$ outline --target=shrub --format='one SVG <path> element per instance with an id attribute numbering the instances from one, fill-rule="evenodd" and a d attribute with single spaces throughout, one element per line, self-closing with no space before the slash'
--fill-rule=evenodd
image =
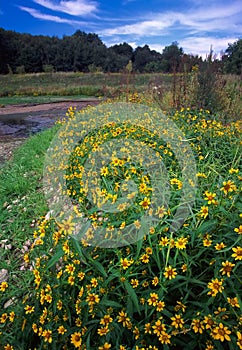
<path id="1" fill-rule="evenodd" d="M 66 146 L 54 149 L 55 158 L 64 157 L 64 152 L 70 155 L 67 170 L 64 163 L 54 163 L 62 168 L 66 184 L 65 192 L 71 200 L 78 220 L 84 217 L 92 223 L 84 236 L 75 235 L 75 221 L 72 215 L 66 219 L 64 211 L 58 220 L 52 218 L 50 213 L 41 219 L 34 233 L 32 244 L 23 257 L 30 276 L 30 285 L 23 291 L 18 290 L 12 281 L 4 281 L 0 284 L 1 326 L 0 343 L 7 349 L 61 349 L 156 349 L 242 349 L 241 297 L 242 293 L 241 273 L 242 247 L 241 243 L 242 229 L 240 222 L 242 215 L 240 157 L 239 151 L 241 131 L 238 123 L 226 127 L 212 117 L 208 111 L 193 111 L 181 109 L 171 117 L 190 141 L 197 164 L 196 176 L 198 183 L 195 206 L 179 230 L 169 230 L 184 187 L 184 179 L 171 146 L 158 138 L 156 132 L 148 130 L 149 115 L 138 123 L 133 119 L 125 123 L 120 122 L 119 117 L 112 123 L 104 123 L 109 106 L 105 106 L 102 120 L 97 121 L 98 111 L 92 108 L 82 112 L 68 111 L 71 123 L 64 124 L 59 145 Z M 157 225 L 147 227 L 141 239 L 123 246 L 106 248 L 99 244 L 94 247 L 95 230 L 104 227 L 107 235 L 105 240 L 112 239 L 113 232 L 122 232 L 129 219 L 138 229 L 141 223 L 141 216 L 150 211 L 152 199 L 156 194 L 153 189 L 152 174 L 146 173 L 141 160 L 145 144 L 163 159 L 170 176 L 171 196 L 168 207 L 157 207 Z M 113 150 L 112 161 L 101 165 L 98 176 L 93 174 L 97 169 L 91 167 L 92 162 L 88 155 L 101 151 L 107 141 L 112 148 L 121 139 L 125 140 L 128 154 L 128 140 L 140 141 L 140 160 L 131 161 L 128 156 L 119 158 Z M 98 205 L 99 201 L 116 202 L 121 206 L 115 213 L 101 211 Z M 127 184 L 131 178 L 138 192 L 126 211 L 123 200 L 131 199 Z M 91 203 L 85 180 L 94 180 L 92 189 L 96 189 L 96 176 L 101 190 L 92 193 L 97 200 Z M 91 133 L 80 133 L 80 123 L 89 128 L 87 114 L 90 115 Z M 76 146 L 68 153 L 67 145 L 68 140 Z M 75 134 L 80 143 L 75 145 Z"/>
<path id="2" fill-rule="evenodd" d="M 43 71 L 46 73 L 53 73 L 54 72 L 54 68 L 53 65 L 47 64 L 45 65 L 43 65 Z"/>
<path id="3" fill-rule="evenodd" d="M 16 68 L 16 73 L 19 74 L 25 74 L 25 69 L 24 65 L 22 65 L 17 67 Z"/>

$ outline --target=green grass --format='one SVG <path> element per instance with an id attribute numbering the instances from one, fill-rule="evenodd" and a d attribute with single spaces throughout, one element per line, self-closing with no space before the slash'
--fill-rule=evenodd
<path id="1" fill-rule="evenodd" d="M 13 75 L 0 75 L 0 96 L 4 97 L 17 95 L 24 96 L 50 95 L 69 96 L 76 95 L 101 96 L 114 93 L 117 89 L 122 90 L 123 86 L 127 84 L 127 76 L 124 74 L 115 74 L 73 73 L 39 73 L 35 74 Z M 131 85 L 135 85 L 136 89 L 140 90 L 147 89 L 148 85 L 154 82 L 161 81 L 166 85 L 171 83 L 172 79 L 172 75 L 158 74 L 137 74 L 131 76 L 129 79 Z"/>
<path id="2" fill-rule="evenodd" d="M 87 350 L 96 350 L 107 342 L 116 350 L 122 343 L 129 350 L 145 348 L 142 341 L 157 348 L 182 350 L 205 349 L 207 341 L 211 342 L 216 350 L 236 350 L 237 332 L 242 332 L 240 318 L 242 306 L 241 293 L 241 256 L 239 252 L 242 236 L 239 232 L 242 212 L 240 173 L 241 155 L 241 133 L 238 124 L 225 127 L 206 111 L 183 110 L 170 117 L 189 140 L 196 162 L 197 189 L 196 201 L 186 222 L 178 231 L 171 233 L 169 227 L 176 204 L 176 194 L 180 197 L 179 190 L 174 182 L 170 191 L 174 194 L 169 203 L 170 214 L 165 213 L 153 234 L 146 234 L 145 239 L 117 249 L 101 249 L 66 236 L 65 230 L 71 229 L 72 217 L 57 224 L 52 220 L 41 220 L 38 228 L 35 222 L 49 211 L 42 190 L 42 172 L 45 155 L 51 141 L 57 130 L 57 126 L 30 138 L 23 146 L 16 151 L 13 159 L 0 170 L 0 191 L 2 195 L 0 202 L 0 241 L 7 239 L 6 245 L 10 244 L 13 248 L 1 249 L 3 254 L 0 264 L 0 269 L 6 269 L 10 274 L 6 291 L 1 294 L 0 307 L 13 296 L 22 301 L 0 312 L 0 332 L 0 345 L 12 344 L 15 349 L 58 349 L 65 345 L 70 349 L 75 349 L 71 337 L 80 331 Z M 38 287 L 30 270 L 22 271 L 24 253 L 22 249 L 29 239 L 33 244 L 33 230 L 43 242 L 27 252 L 31 263 L 35 262 L 35 274 L 40 274 L 41 280 Z M 169 179 L 183 181 L 178 164 L 172 160 L 172 144 L 159 148 L 163 159 L 170 159 L 171 165 L 167 167 Z M 219 324 L 229 329 L 231 340 L 216 339 L 211 331 L 205 328 L 206 316 L 214 321 L 213 330 L 217 330 Z M 162 345 L 153 329 L 161 319 L 173 345 Z M 109 314 L 112 319 L 107 336 L 97 336 L 101 318 Z M 92 129 L 95 112 L 89 109 L 89 118 L 84 119 L 82 113 L 71 121 L 89 121 Z M 92 292 L 101 300 L 91 309 L 86 301 Z M 53 341 L 49 343 L 45 333 L 36 334 L 33 327 L 52 331 Z M 125 327 L 118 319 L 121 311 L 126 313 L 132 328 Z M 60 159 L 60 169 L 63 153 L 68 149 L 57 146 L 54 160 Z M 223 274 L 223 264 L 229 262 L 234 264 L 231 275 Z M 62 142 L 73 136 L 67 126 L 60 137 Z M 73 159 L 73 168 L 82 163 L 86 154 L 79 155 Z M 184 325 L 177 329 L 172 321 L 178 315 L 182 318 Z M 158 152 L 155 135 L 150 134 L 150 147 Z M 107 139 L 107 131 L 104 127 L 97 136 L 99 141 Z M 151 300 L 152 293 L 165 304 L 157 311 L 156 299 Z M 178 274 L 169 280 L 166 275 L 167 267 Z M 58 326 L 64 326 L 67 332 L 62 336 L 57 332 Z M 227 298 L 236 298 L 239 306 L 234 307 Z M 201 335 L 194 326 L 195 320 L 201 323 Z M 104 183 L 109 187 L 113 178 L 106 176 Z M 82 149 L 91 152 L 86 139 Z M 14 323 L 9 316 L 13 307 L 15 311 Z M 57 279 L 55 266 L 63 272 Z M 49 293 L 54 299 L 49 303 L 45 298 Z M 97 140 L 92 136 L 89 143 L 95 146 Z M 223 286 L 223 290 L 218 290 L 217 278 Z M 144 332 L 148 322 L 152 333 Z M 141 129 L 137 130 L 137 140 L 140 141 Z M 78 272 L 86 274 L 80 282 Z M 29 307 L 34 309 L 29 315 L 25 310 Z M 62 309 L 56 306 L 60 300 L 63 304 Z M 119 183 L 123 181 L 122 177 L 113 179 Z M 185 246 L 181 249 L 177 244 L 182 241 Z M 139 337 L 135 338 L 134 330 L 139 332 Z M 68 279 L 74 276 L 75 280 L 73 284 Z M 68 243 L 73 254 L 67 251 Z M 236 260 L 233 248 L 238 251 Z M 90 208 L 90 218 L 95 208 Z M 130 264 L 126 269 L 124 259 Z M 8 313 L 5 323 L 3 313 Z M 45 311 L 48 316 L 42 321 Z M 68 272 L 74 266 L 73 274 Z M 77 191 L 79 197 L 79 184 L 78 180 Z M 82 323 L 78 327 L 78 317 Z M 209 204 L 211 195 L 214 200 Z M 163 244 L 166 239 L 170 244 Z M 226 312 L 219 309 L 226 307 Z M 142 146 L 139 151 L 142 157 Z M 56 169 L 53 163 L 52 172 Z M 211 290 L 216 294 L 211 296 Z"/>
<path id="3" fill-rule="evenodd" d="M 116 98 L 134 92 L 141 93 L 151 97 L 151 99 L 155 98 L 162 110 L 169 111 L 174 108 L 198 106 L 198 97 L 195 92 L 199 87 L 195 73 L 185 75 L 179 74 L 164 74 L 158 73 L 134 74 L 128 75 L 124 73 L 78 73 L 70 72 L 68 73 L 58 72 L 56 73 L 43 73 L 16 75 L 0 75 L 0 107 L 11 104 L 28 103 L 26 104 L 58 101 L 66 98 L 70 99 L 86 97 L 101 97 Z M 215 112 L 219 112 L 226 123 L 232 120 L 237 120 L 241 118 L 242 113 L 241 82 L 239 76 L 229 75 L 216 76 L 215 72 L 212 78 L 217 80 L 215 95 L 216 99 L 209 108 L 202 106 Z M 211 93 L 208 89 L 206 98 L 210 99 Z M 154 86 L 158 89 L 153 90 Z"/>
<path id="4" fill-rule="evenodd" d="M 35 220 L 46 214 L 47 209 L 48 210 L 42 190 L 42 175 L 45 153 L 48 148 L 52 138 L 57 130 L 58 126 L 56 126 L 30 138 L 18 149 L 14 153 L 13 158 L 0 169 L 0 225 L 1 229 L 0 234 L 0 240 L 8 239 L 7 243 L 12 245 L 12 250 L 3 250 L 1 257 L 1 267 L 11 271 L 14 275 L 18 276 L 17 286 L 20 288 L 26 284 L 27 275 L 23 274 L 19 269 L 23 262 L 20 251 L 25 241 L 29 239 L 33 233 L 33 228 Z"/>
<path id="5" fill-rule="evenodd" d="M 59 96 L 48 96 L 50 95 L 45 96 L 39 95 L 41 96 L 25 96 L 13 95 L 15 96 L 4 97 L 0 97 L 0 109 L 2 105 L 2 108 L 7 105 L 26 104 L 30 105 L 32 104 L 53 103 L 53 102 L 74 101 L 90 100 L 93 99 L 89 96 L 83 95 L 78 96 L 76 95 L 64 97 Z"/>

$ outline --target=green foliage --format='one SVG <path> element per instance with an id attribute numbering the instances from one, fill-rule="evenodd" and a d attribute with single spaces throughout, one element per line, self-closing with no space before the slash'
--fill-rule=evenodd
<path id="1" fill-rule="evenodd" d="M 133 62 L 134 68 L 137 72 L 144 72 L 147 65 L 151 64 L 151 62 L 155 62 L 161 60 L 162 55 L 153 50 L 150 50 L 149 46 L 147 45 L 143 46 L 145 47 L 137 47 L 134 52 L 133 58 Z"/>
<path id="2" fill-rule="evenodd" d="M 8 64 L 7 63 L 8 73 L 10 75 L 14 74 L 13 73 L 11 66 Z"/>
<path id="3" fill-rule="evenodd" d="M 221 99 L 219 98 L 220 88 L 221 88 L 218 83 L 218 78 L 217 71 L 214 70 L 211 59 L 210 57 L 207 61 L 203 62 L 199 69 L 197 73 L 197 85 L 195 89 L 195 94 L 194 105 L 196 105 L 200 108 L 207 109 L 213 112 L 223 110 L 223 104 L 221 104 Z"/>
<path id="4" fill-rule="evenodd" d="M 117 44 L 107 48 L 96 33 L 87 33 L 77 30 L 72 36 L 65 36 L 61 39 L 56 37 L 40 36 L 35 36 L 28 34 L 22 34 L 0 28 L 0 74 L 7 74 L 10 66 L 13 73 L 17 73 L 18 67 L 24 66 L 26 73 L 34 73 L 58 71 L 65 72 L 93 72 L 94 67 L 98 67 L 98 71 L 115 73 L 123 71 L 131 59 L 135 72 L 157 72 L 169 73 L 181 71 L 180 66 L 184 58 L 187 62 L 187 71 L 191 71 L 192 66 L 202 60 L 201 57 L 185 54 L 176 41 L 165 47 L 162 53 L 150 49 L 148 45 L 140 46 L 134 49 L 127 43 Z M 241 39 L 234 44 L 230 44 L 221 63 L 221 70 L 233 74 L 241 74 Z"/>
<path id="5" fill-rule="evenodd" d="M 189 141 L 196 160 L 198 185 L 195 205 L 183 226 L 176 232 L 170 233 L 169 226 L 177 197 L 181 194 L 183 180 L 169 144 L 160 144 L 158 148 L 164 158 L 170 181 L 172 195 L 168 208 L 162 210 L 158 225 L 146 232 L 142 240 L 120 248 L 103 248 L 90 245 L 91 233 L 79 239 L 74 234 L 73 218 L 54 221 L 50 213 L 40 219 L 32 233 L 19 203 L 11 201 L 24 194 L 28 196 L 25 207 L 30 204 L 29 197 L 40 191 L 36 181 L 39 177 L 45 152 L 56 129 L 41 134 L 37 137 L 31 138 L 27 146 L 19 150 L 14 163 L 8 165 L 1 173 L 1 188 L 4 198 L 12 208 L 0 205 L 3 222 L 2 239 L 9 239 L 13 226 L 8 231 L 9 219 L 14 217 L 18 224 L 15 232 L 18 233 L 19 247 L 7 248 L 8 241 L 3 243 L 4 258 L 0 262 L 3 268 L 9 271 L 8 279 L 0 284 L 0 346 L 17 349 L 72 349 L 77 348 L 90 350 L 114 348 L 119 350 L 164 349 L 215 349 L 236 350 L 242 347 L 242 329 L 241 325 L 242 295 L 241 267 L 242 261 L 242 232 L 241 219 L 242 213 L 241 190 L 241 128 L 238 122 L 225 126 L 207 111 L 182 109 L 170 116 Z M 88 136 L 78 144 L 65 176 L 78 177 L 83 170 L 81 153 L 96 153 L 97 142 L 109 136 L 113 139 L 119 138 L 120 126 L 121 125 L 107 125 Z M 103 188 L 112 189 L 116 175 L 116 185 L 123 185 L 123 180 L 130 175 L 128 171 L 107 176 L 102 170 Z M 151 134 L 142 135 L 141 127 L 131 130 L 137 139 L 142 136 L 157 153 L 157 139 Z M 44 209 L 34 196 L 32 218 L 43 214 Z M 82 114 L 70 111 L 69 116 L 73 122 L 83 122 Z M 142 172 L 141 163 L 135 162 L 137 173 Z M 93 226 L 97 227 L 99 221 L 93 216 Z M 95 115 L 95 109 L 89 109 L 90 116 Z M 142 120 L 146 128 L 148 115 Z M 81 190 L 82 185 L 79 180 L 76 189 Z M 68 137 L 68 126 L 62 138 Z M 84 198 L 80 190 L 77 199 Z M 126 125 L 126 132 L 131 131 L 130 125 Z M 26 173 L 30 182 L 24 182 Z M 19 266 L 24 266 L 25 272 L 19 270 Z M 56 155 L 66 150 L 56 150 Z M 120 170 L 127 159 L 123 159 Z M 73 198 L 73 187 L 69 195 Z M 37 173 L 36 179 L 31 170 Z"/>
<path id="6" fill-rule="evenodd" d="M 0 225 L 1 229 L 0 236 L 0 242 L 6 239 L 5 245 L 11 245 L 11 250 L 4 250 L 4 247 L 0 244 L 1 258 L 1 267 L 8 270 L 12 269 L 14 283 L 20 288 L 28 285 L 28 274 L 24 275 L 20 268 L 24 263 L 22 259 L 21 250 L 32 234 L 37 219 L 46 213 L 47 208 L 44 196 L 41 190 L 41 184 L 44 156 L 49 144 L 57 129 L 55 127 L 28 139 L 22 147 L 15 151 L 14 157 L 0 169 Z"/>
<path id="7" fill-rule="evenodd" d="M 222 75 L 218 73 L 214 66 L 207 62 L 192 67 L 192 72 L 186 70 L 187 61 L 186 60 L 180 65 L 181 73 L 165 74 L 142 74 L 128 73 L 126 70 L 121 73 L 57 73 L 26 74 L 20 75 L 0 75 L 0 103 L 4 105 L 14 103 L 36 103 L 56 101 L 63 99 L 69 100 L 73 99 L 97 96 L 112 97 L 127 95 L 133 91 L 142 92 L 158 104 L 162 110 L 167 111 L 176 108 L 195 106 L 207 108 L 215 113 L 219 113 L 221 119 L 225 122 L 240 119 L 242 114 L 241 83 L 239 77 L 230 75 Z"/>
<path id="8" fill-rule="evenodd" d="M 224 65 L 224 69 L 226 73 L 228 73 L 240 75 L 242 74 L 242 39 L 240 39 L 233 43 L 234 44 L 229 44 L 228 48 L 226 49 L 225 54 L 223 57 Z"/>
<path id="9" fill-rule="evenodd" d="M 217 113 L 221 121 L 225 123 L 241 119 L 242 114 L 241 83 L 239 77 L 219 74 L 211 62 L 207 61 L 200 64 L 200 66 L 194 66 L 191 73 L 187 72 L 179 73 L 174 73 L 171 77 L 172 84 L 164 84 L 162 79 L 152 82 L 150 91 L 153 99 L 162 110 L 169 110 L 182 107 L 186 108 L 191 106 L 210 110 L 215 114 Z"/>
<path id="10" fill-rule="evenodd" d="M 122 72 L 129 62 L 129 61 L 133 59 L 133 50 L 131 46 L 126 43 L 115 45 L 114 45 L 108 48 L 105 67 L 105 71 L 112 72 Z"/>
<path id="11" fill-rule="evenodd" d="M 121 91 L 127 82 L 127 73 L 102 74 L 90 73 L 58 73 L 49 73 L 17 75 L 0 75 L 0 97 L 9 97 L 22 98 L 25 96 L 33 96 L 34 98 L 37 96 L 52 96 L 56 98 L 62 96 L 79 96 L 83 94 L 87 96 L 112 96 L 113 91 Z M 134 75 L 132 72 L 132 76 L 129 76 L 129 83 L 138 91 L 145 91 L 150 82 L 156 78 L 161 79 L 169 86 L 172 77 L 161 74 L 154 75 L 144 74 L 140 74 Z"/>
<path id="12" fill-rule="evenodd" d="M 102 68 L 101 67 L 97 67 L 93 64 L 90 64 L 88 67 L 89 72 L 92 73 L 102 73 Z"/>
<path id="13" fill-rule="evenodd" d="M 54 72 L 54 68 L 53 65 L 47 64 L 45 65 L 43 65 L 43 71 L 46 73 L 53 73 Z"/>
<path id="14" fill-rule="evenodd" d="M 25 68 L 23 65 L 21 66 L 16 67 L 16 73 L 19 74 L 24 74 L 25 72 Z"/>
<path id="15" fill-rule="evenodd" d="M 162 71 L 167 72 L 165 73 L 170 73 L 178 71 L 178 68 L 180 64 L 183 53 L 183 49 L 178 47 L 178 43 L 177 42 L 173 42 L 170 46 L 166 46 L 163 51 L 162 56 L 161 64 L 162 66 Z"/>
<path id="16" fill-rule="evenodd" d="M 133 69 L 132 61 L 130 59 L 129 61 L 125 68 L 128 73 L 131 73 Z"/>

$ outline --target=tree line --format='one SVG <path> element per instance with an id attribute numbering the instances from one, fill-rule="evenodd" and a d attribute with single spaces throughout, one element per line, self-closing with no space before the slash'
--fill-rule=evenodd
<path id="1" fill-rule="evenodd" d="M 78 30 L 71 36 L 63 36 L 62 38 L 39 35 L 26 34 L 0 28 L 0 74 L 19 73 L 56 72 L 57 71 L 68 72 L 72 71 L 81 72 L 122 72 L 132 63 L 131 67 L 133 71 L 143 73 L 145 72 L 150 73 L 156 72 L 169 73 L 191 71 L 193 67 L 202 65 L 206 61 L 197 55 L 185 54 L 182 48 L 175 42 L 164 48 L 162 53 L 150 49 L 148 45 L 140 46 L 134 49 L 126 42 L 107 47 L 95 33 L 88 33 Z M 229 44 L 221 60 L 215 58 L 211 60 L 211 52 L 208 56 L 211 61 L 221 73 L 241 74 L 242 38 L 232 44 Z"/>

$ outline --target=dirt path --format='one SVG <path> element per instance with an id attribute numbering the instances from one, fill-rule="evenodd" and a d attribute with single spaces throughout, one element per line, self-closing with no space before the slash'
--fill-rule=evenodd
<path id="1" fill-rule="evenodd" d="M 40 112 L 40 119 L 42 115 L 50 115 L 55 112 L 55 114 L 58 112 L 63 113 L 67 112 L 67 111 L 70 106 L 74 107 L 78 110 L 82 109 L 90 105 L 97 105 L 101 101 L 96 99 L 87 99 L 89 100 L 75 101 L 68 101 L 49 103 L 33 105 L 10 105 L 3 107 L 5 108 L 0 108 L 0 117 L 10 115 L 21 113 L 26 114 L 33 112 Z M 25 140 L 25 138 L 19 139 L 14 139 L 10 137 L 6 137 L 2 136 L 0 140 L 0 168 L 6 160 L 10 159 L 12 155 L 14 150 L 22 144 Z"/>
<path id="2" fill-rule="evenodd" d="M 5 142 L 0 142 L 0 169 L 4 162 L 10 159 L 13 154 L 13 151 L 24 143 L 25 139 L 20 139 L 22 140 L 17 140 Z"/>
<path id="3" fill-rule="evenodd" d="M 0 116 L 2 115 L 15 114 L 21 113 L 42 112 L 50 112 L 54 110 L 67 110 L 71 105 L 74 109 L 75 106 L 77 110 L 84 108 L 88 105 L 95 105 L 101 102 L 97 99 L 86 99 L 88 100 L 76 101 L 70 101 L 56 102 L 40 104 L 32 105 L 8 105 L 2 108 L 0 108 Z"/>

